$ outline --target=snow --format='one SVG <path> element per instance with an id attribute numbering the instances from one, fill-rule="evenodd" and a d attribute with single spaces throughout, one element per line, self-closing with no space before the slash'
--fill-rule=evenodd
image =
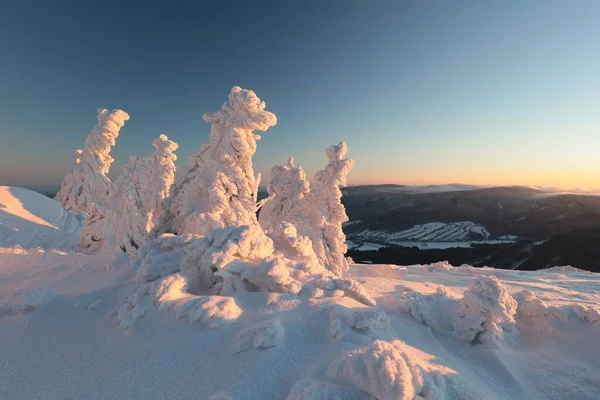
<path id="1" fill-rule="evenodd" d="M 15 246 L 21 246 L 25 248 L 33 248 L 38 247 L 68 250 L 77 246 L 79 242 L 79 232 L 83 220 L 77 216 L 62 209 L 59 203 L 39 193 L 26 189 L 14 187 L 0 186 L 0 247 Z"/>
<path id="2" fill-rule="evenodd" d="M 525 272 L 440 265 L 424 266 L 352 265 L 348 277 L 361 284 L 378 305 L 374 308 L 339 294 L 333 281 L 322 289 L 291 294 L 241 291 L 231 296 L 189 293 L 185 276 L 176 272 L 140 285 L 139 266 L 124 256 L 89 255 L 46 249 L 4 248 L 0 253 L 0 367 L 4 374 L 0 397 L 13 399 L 44 398 L 201 398 L 262 399 L 267 398 L 316 399 L 419 398 L 445 399 L 564 398 L 593 399 L 598 398 L 597 371 L 600 366 L 600 349 L 593 344 L 600 331 L 600 275 L 564 269 L 558 281 L 554 271 Z M 459 310 L 470 308 L 477 317 L 465 325 L 476 328 L 482 322 L 513 328 L 516 334 L 496 336 L 497 328 L 487 329 L 495 346 L 469 343 L 478 330 L 468 330 L 469 335 L 458 335 L 453 324 Z"/>

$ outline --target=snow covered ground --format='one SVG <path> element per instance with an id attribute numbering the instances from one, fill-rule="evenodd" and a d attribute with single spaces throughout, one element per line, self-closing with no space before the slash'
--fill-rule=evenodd
<path id="1" fill-rule="evenodd" d="M 600 333 L 600 275 L 565 267 L 529 272 L 453 267 L 443 262 L 424 266 L 352 265 L 347 276 L 360 282 L 378 305 L 372 307 L 344 295 L 343 291 L 303 290 L 296 295 L 264 292 L 234 292 L 233 296 L 188 293 L 178 273 L 145 285 L 140 279 L 138 264 L 123 255 L 85 255 L 74 251 L 52 238 L 56 229 L 77 234 L 52 213 L 43 213 L 54 200 L 43 198 L 27 202 L 27 192 L 10 188 L 1 193 L 0 202 L 11 217 L 3 216 L 4 229 L 19 228 L 19 234 L 8 236 L 3 230 L 0 254 L 0 399 L 162 399 L 167 398 L 242 399 L 600 399 L 600 348 L 596 339 Z M 11 201 L 18 197 L 22 206 Z"/>
<path id="2" fill-rule="evenodd" d="M 37 192 L 21 188 L 4 186 L 0 186 L 0 247 L 19 245 L 25 248 L 38 247 L 61 249 L 70 249 L 79 244 L 79 230 L 84 222 L 73 214 L 64 210 L 57 202 Z"/>

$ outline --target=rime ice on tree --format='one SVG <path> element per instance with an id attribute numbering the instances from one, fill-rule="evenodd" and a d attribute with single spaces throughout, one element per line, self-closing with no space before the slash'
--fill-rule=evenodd
<path id="1" fill-rule="evenodd" d="M 341 202 L 342 195 L 340 187 L 346 185 L 348 174 L 354 165 L 354 160 L 345 157 L 348 151 L 348 147 L 344 141 L 336 146 L 330 146 L 326 151 L 329 162 L 326 168 L 317 172 L 312 187 L 308 184 L 303 170 L 299 167 L 294 167 L 292 158 L 285 166 L 275 166 L 272 170 L 272 182 L 268 188 L 271 199 L 265 203 L 261 211 L 260 220 L 261 226 L 272 234 L 276 234 L 278 224 L 283 221 L 293 223 L 299 235 L 306 236 L 312 241 L 313 248 L 321 264 L 331 271 L 339 275 L 348 270 L 348 263 L 344 256 L 347 250 L 345 242 L 345 236 L 342 230 L 342 223 L 348 221 L 344 206 Z"/>
<path id="2" fill-rule="evenodd" d="M 286 165 L 281 166 L 279 165 L 273 166 L 271 170 L 271 181 L 267 187 L 269 198 L 264 204 L 260 211 L 259 220 L 262 227 L 269 232 L 274 232 L 278 229 L 281 222 L 286 221 L 290 222 L 298 217 L 297 209 L 301 202 L 310 191 L 310 185 L 306 178 L 304 170 L 299 166 L 294 166 L 294 159 L 290 158 Z"/>
<path id="3" fill-rule="evenodd" d="M 176 155 L 172 153 L 178 146 L 175 142 L 168 140 L 167 135 L 162 135 L 153 142 L 155 152 L 147 158 L 141 159 L 132 156 L 120 175 L 115 181 L 108 197 L 102 204 L 96 204 L 86 221 L 81 233 L 81 245 L 84 250 L 91 253 L 120 249 L 125 252 L 135 251 L 145 243 L 149 232 L 154 225 L 154 221 L 161 213 L 161 202 L 169 195 L 171 186 L 174 179 Z"/>
<path id="4" fill-rule="evenodd" d="M 190 168 L 186 176 L 175 184 L 172 196 L 168 202 L 168 211 L 158 228 L 158 232 L 174 232 L 178 234 L 190 233 L 206 235 L 215 228 L 258 224 L 255 212 L 258 187 L 260 176 L 255 177 L 252 162 L 252 157 L 256 150 L 256 143 L 261 137 L 253 132 L 259 130 L 264 131 L 277 123 L 275 115 L 265 110 L 265 103 L 259 99 L 253 91 L 234 87 L 229 95 L 228 101 L 224 103 L 220 111 L 203 115 L 205 121 L 212 124 L 209 142 L 201 146 L 199 150 L 190 156 Z"/>
<path id="5" fill-rule="evenodd" d="M 146 181 L 147 185 L 145 188 L 145 200 L 143 210 L 148 217 L 147 224 L 147 231 L 149 231 L 157 224 L 162 212 L 161 203 L 170 196 L 170 191 L 175 179 L 175 173 L 176 169 L 175 164 L 177 157 L 174 152 L 178 147 L 177 143 L 170 141 L 166 135 L 162 134 L 152 144 L 156 151 L 148 158 L 147 162 L 148 166 L 147 170 L 148 176 Z"/>
<path id="6" fill-rule="evenodd" d="M 107 175 L 114 159 L 110 155 L 111 147 L 115 145 L 115 140 L 118 136 L 120 130 L 129 118 L 128 114 L 121 110 L 114 110 L 109 113 L 107 109 L 99 109 L 97 124 L 85 140 L 84 149 L 75 151 L 75 164 L 72 170 L 65 177 L 56 198 L 65 209 L 76 213 L 83 212 L 92 213 L 93 203 L 100 202 L 107 197 L 112 187 L 112 183 Z"/>

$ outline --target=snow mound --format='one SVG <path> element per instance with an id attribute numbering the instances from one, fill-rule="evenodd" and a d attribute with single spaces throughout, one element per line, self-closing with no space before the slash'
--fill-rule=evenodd
<path id="1" fill-rule="evenodd" d="M 600 307 L 581 304 L 569 304 L 557 306 L 552 306 L 548 305 L 533 292 L 527 289 L 515 294 L 514 297 L 518 304 L 516 317 L 519 329 L 525 329 L 536 332 L 555 332 L 559 324 L 564 325 L 569 323 L 569 320 L 577 319 L 584 322 L 591 323 L 600 322 Z"/>
<path id="2" fill-rule="evenodd" d="M 284 334 L 283 326 L 279 320 L 275 319 L 276 320 L 269 320 L 258 323 L 244 329 L 239 334 L 236 345 L 236 352 L 240 352 L 245 351 L 251 348 L 267 348 L 279 345 L 283 342 Z"/>
<path id="3" fill-rule="evenodd" d="M 442 261 L 438 262 L 422 266 L 423 270 L 426 271 L 432 272 L 437 270 L 438 271 L 450 271 L 454 269 L 454 267 L 446 261 Z"/>
<path id="4" fill-rule="evenodd" d="M 187 280 L 180 274 L 174 274 L 153 282 L 144 284 L 129 297 L 127 301 L 120 308 L 118 314 L 119 328 L 124 329 L 131 328 L 147 311 L 149 306 L 153 303 L 157 305 L 160 310 L 173 310 L 178 318 L 187 317 L 192 323 L 199 320 L 211 328 L 218 328 L 234 322 L 241 316 L 243 311 L 236 303 L 234 298 L 221 296 L 195 296 L 186 292 Z"/>
<path id="5" fill-rule="evenodd" d="M 374 336 L 374 331 L 387 328 L 389 325 L 389 318 L 382 309 L 370 307 L 355 309 L 350 309 L 336 305 L 331 308 L 329 313 L 330 323 L 330 333 L 333 338 L 337 340 L 345 339 L 351 334 L 356 332 L 365 335 Z"/>
<path id="6" fill-rule="evenodd" d="M 452 323 L 458 336 L 465 338 L 475 344 L 503 337 L 503 332 L 514 333 L 515 316 L 517 309 L 517 302 L 509 293 L 507 287 L 494 276 L 480 276 L 470 281 L 467 290 L 459 303 L 459 308 Z"/>
<path id="7" fill-rule="evenodd" d="M 378 400 L 413 400 L 418 396 L 429 398 L 443 398 L 443 393 L 436 393 L 436 387 L 432 383 L 435 379 L 430 377 L 424 369 L 418 365 L 418 362 L 413 355 L 405 350 L 408 346 L 399 340 L 388 342 L 376 339 L 370 346 L 351 352 L 340 360 L 332 361 L 327 368 L 326 375 L 330 378 L 344 382 L 368 393 Z"/>
<path id="8" fill-rule="evenodd" d="M 556 266 L 544 269 L 543 271 L 547 272 L 566 273 L 591 273 L 588 271 L 584 270 L 568 265 L 566 266 Z"/>
<path id="9" fill-rule="evenodd" d="M 48 304 L 54 300 L 57 295 L 55 290 L 50 288 L 37 288 L 26 293 L 23 299 L 19 305 L 19 308 L 23 311 L 27 312 L 44 306 Z"/>
<path id="10" fill-rule="evenodd" d="M 14 187 L 0 186 L 0 247 L 20 246 L 24 248 L 40 247 L 45 248 L 54 248 L 64 250 L 71 250 L 77 247 L 79 242 L 79 232 L 83 222 L 76 216 L 64 210 L 58 202 L 39 193 L 26 189 Z"/>

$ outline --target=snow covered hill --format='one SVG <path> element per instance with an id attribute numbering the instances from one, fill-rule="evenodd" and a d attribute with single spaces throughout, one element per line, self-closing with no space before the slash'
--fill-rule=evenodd
<path id="1" fill-rule="evenodd" d="M 349 275 L 362 283 L 378 304 L 373 308 L 347 297 L 324 297 L 322 292 L 302 292 L 297 295 L 262 292 L 238 292 L 234 297 L 202 296 L 192 300 L 203 308 L 190 308 L 189 296 L 170 280 L 162 283 L 146 294 L 140 293 L 136 270 L 125 256 L 95 256 L 40 249 L 3 248 L 0 252 L 0 370 L 3 376 L 0 386 L 0 398 L 13 399 L 88 399 L 177 398 L 222 399 L 368 399 L 370 395 L 377 399 L 597 399 L 600 393 L 597 371 L 600 367 L 600 348 L 595 339 L 600 333 L 600 275 L 567 268 L 530 272 L 452 267 L 444 262 L 426 266 L 352 265 Z M 118 316 L 136 293 L 135 322 L 119 330 Z"/>
<path id="2" fill-rule="evenodd" d="M 60 249 L 70 249 L 79 244 L 79 233 L 82 223 L 75 215 L 64 210 L 59 203 L 39 193 L 26 189 L 16 187 L 0 186 L 0 246 L 14 246 L 18 245 L 27 248 L 38 247 Z"/>

